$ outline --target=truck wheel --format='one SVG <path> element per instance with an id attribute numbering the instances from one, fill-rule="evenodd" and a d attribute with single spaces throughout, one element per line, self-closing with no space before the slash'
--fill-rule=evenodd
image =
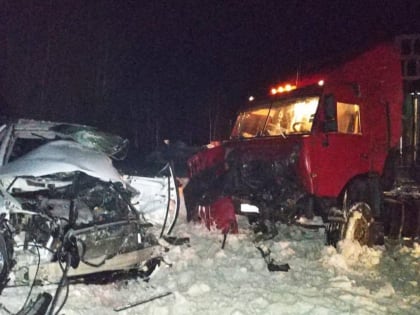
<path id="1" fill-rule="evenodd" d="M 328 224 L 326 229 L 327 239 L 327 243 L 335 247 L 340 240 L 349 239 L 356 241 L 363 245 L 379 244 L 383 242 L 383 225 L 379 222 L 374 222 L 374 217 L 377 217 L 378 210 L 375 212 L 374 208 L 378 209 L 381 197 L 377 179 L 373 177 L 369 179 L 357 179 L 351 182 L 346 189 L 341 201 L 341 209 L 332 208 L 329 212 L 328 217 Z M 376 204 L 376 208 L 371 206 Z"/>
<path id="2" fill-rule="evenodd" d="M 341 209 L 331 208 L 328 217 L 329 222 L 326 228 L 327 245 L 331 245 L 336 246 L 339 241 L 346 239 L 356 241 L 363 245 L 369 244 L 371 237 L 370 232 L 373 230 L 370 228 L 373 221 L 371 214 L 371 207 L 365 202 L 356 202 L 351 205 L 349 209 Z"/>

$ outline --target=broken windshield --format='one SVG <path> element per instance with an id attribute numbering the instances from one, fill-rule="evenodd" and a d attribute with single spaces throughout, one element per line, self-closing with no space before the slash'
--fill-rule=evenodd
<path id="1" fill-rule="evenodd" d="M 258 136 L 284 136 L 292 134 L 301 134 L 310 133 L 315 114 L 319 101 L 319 96 L 307 96 L 303 97 L 297 97 L 277 100 L 263 105 L 256 108 L 241 112 L 238 116 L 232 133 L 232 137 L 251 138 Z"/>

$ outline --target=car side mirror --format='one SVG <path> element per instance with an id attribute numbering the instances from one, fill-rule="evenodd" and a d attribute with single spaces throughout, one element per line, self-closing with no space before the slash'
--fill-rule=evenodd
<path id="1" fill-rule="evenodd" d="M 337 109 L 336 102 L 335 98 L 333 94 L 330 94 L 325 96 L 324 105 L 324 132 L 335 132 L 338 130 L 337 121 L 336 116 L 337 118 Z"/>

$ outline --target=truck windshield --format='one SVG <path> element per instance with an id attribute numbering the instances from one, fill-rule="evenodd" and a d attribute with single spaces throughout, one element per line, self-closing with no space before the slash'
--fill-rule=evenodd
<path id="1" fill-rule="evenodd" d="M 284 136 L 292 134 L 305 134 L 310 133 L 315 114 L 319 101 L 319 96 L 307 96 L 277 100 L 259 107 L 241 112 L 238 116 L 231 136 L 233 138 L 241 137 L 242 138 L 250 138 L 258 136 Z"/>

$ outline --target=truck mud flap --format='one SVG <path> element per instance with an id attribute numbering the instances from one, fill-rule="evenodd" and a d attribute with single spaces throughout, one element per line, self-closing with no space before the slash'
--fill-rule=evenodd
<path id="1" fill-rule="evenodd" d="M 232 233 L 238 233 L 238 226 L 235 214 L 235 209 L 231 197 L 222 197 L 214 202 L 208 206 L 199 206 L 199 216 L 209 230 L 214 224 L 217 229 L 221 230 L 223 234 Z"/>

